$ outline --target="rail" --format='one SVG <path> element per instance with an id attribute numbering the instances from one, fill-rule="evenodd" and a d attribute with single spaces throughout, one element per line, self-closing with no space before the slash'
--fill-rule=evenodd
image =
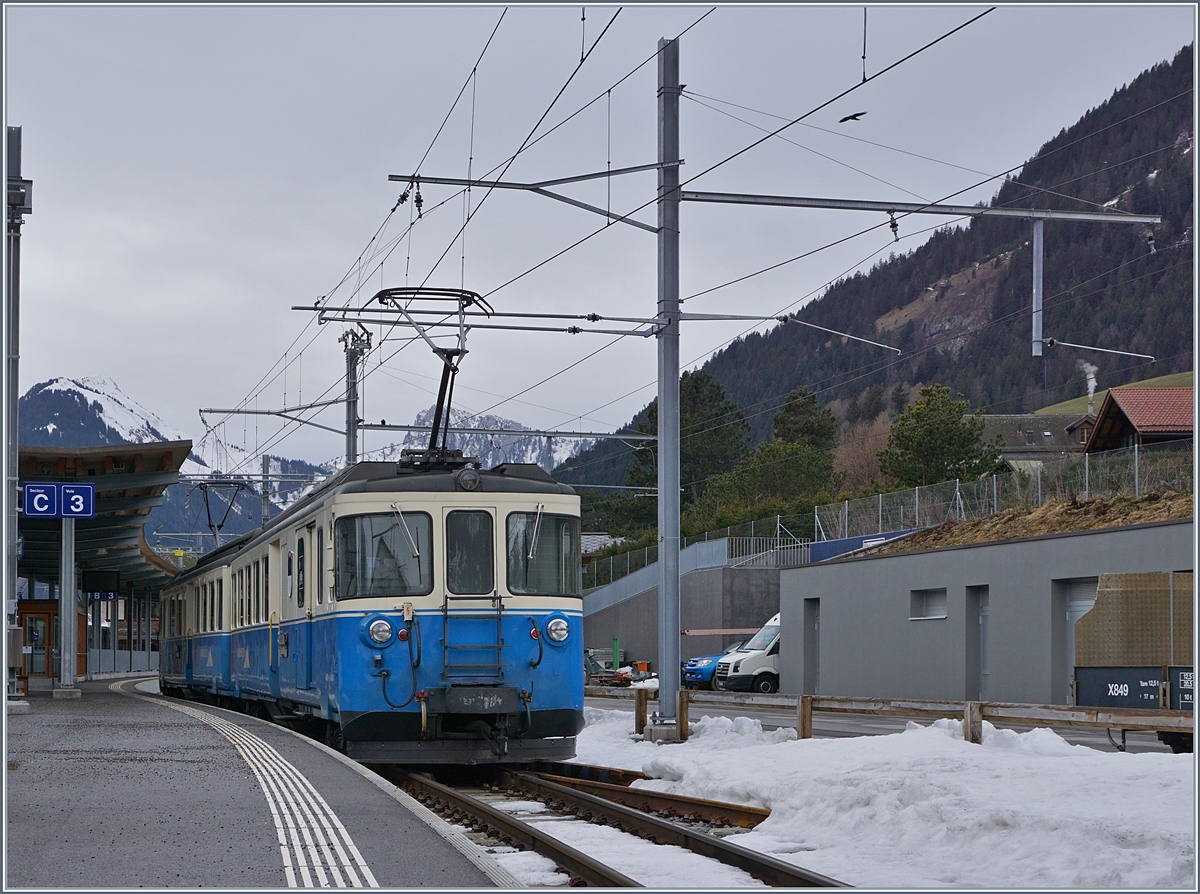
<path id="1" fill-rule="evenodd" d="M 725 839 L 700 831 L 694 831 L 683 826 L 534 775 L 517 772 L 502 771 L 501 775 L 517 787 L 530 791 L 543 798 L 572 805 L 574 809 L 651 838 L 658 844 L 675 845 L 742 870 L 773 887 L 846 887 L 845 883 L 770 856 L 756 852 Z"/>
<path id="2" fill-rule="evenodd" d="M 962 718 L 964 740 L 978 744 L 982 742 L 983 720 L 1009 723 L 1151 731 L 1192 732 L 1195 718 L 1191 711 L 1167 709 L 1100 708 L 1081 706 L 1045 705 L 998 702 L 925 700 L 908 699 L 715 693 L 680 690 L 677 711 L 679 739 L 687 740 L 690 705 L 697 704 L 794 708 L 797 712 L 797 731 L 800 738 L 812 738 L 812 716 L 814 712 L 876 715 L 910 719 Z M 650 689 L 620 690 L 589 686 L 584 694 L 594 697 L 628 698 L 635 701 L 635 733 L 642 734 L 646 725 Z"/>
<path id="3" fill-rule="evenodd" d="M 526 824 L 487 804 L 427 778 L 397 770 L 388 775 L 403 788 L 407 789 L 422 802 L 431 803 L 440 802 L 480 820 L 484 832 L 494 829 L 509 840 L 550 859 L 590 885 L 605 887 L 642 887 L 639 883 L 618 871 L 563 843 L 531 824 Z"/>

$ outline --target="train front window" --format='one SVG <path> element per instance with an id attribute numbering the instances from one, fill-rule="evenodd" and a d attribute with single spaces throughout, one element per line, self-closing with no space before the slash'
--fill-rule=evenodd
<path id="1" fill-rule="evenodd" d="M 508 589 L 511 593 L 526 595 L 560 595 L 579 596 L 581 592 L 580 522 L 578 518 L 547 514 L 543 512 L 509 514 L 507 520 L 507 565 Z"/>
<path id="2" fill-rule="evenodd" d="M 490 512 L 479 510 L 457 510 L 449 513 L 446 518 L 447 586 L 451 593 L 462 595 L 491 594 L 494 590 L 493 522 Z"/>
<path id="3" fill-rule="evenodd" d="M 432 589 L 432 521 L 428 514 L 420 512 L 402 512 L 365 515 L 338 518 L 335 523 L 336 575 L 337 599 L 364 597 L 411 596 L 428 594 Z"/>

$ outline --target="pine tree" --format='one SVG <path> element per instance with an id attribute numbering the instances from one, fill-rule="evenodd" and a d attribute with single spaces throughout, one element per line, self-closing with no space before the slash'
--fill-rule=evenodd
<path id="1" fill-rule="evenodd" d="M 985 424 L 980 410 L 968 416 L 969 402 L 962 399 L 954 400 L 947 386 L 935 384 L 920 389 L 919 397 L 897 421 L 889 433 L 887 445 L 879 454 L 881 471 L 902 487 L 922 486 L 954 479 L 975 479 L 998 471 L 1001 451 L 1001 436 L 991 443 L 984 443 L 982 437 Z"/>

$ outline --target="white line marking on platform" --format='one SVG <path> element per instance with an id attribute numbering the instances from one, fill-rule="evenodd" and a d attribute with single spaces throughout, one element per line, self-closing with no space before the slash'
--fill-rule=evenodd
<path id="1" fill-rule="evenodd" d="M 119 681 L 108 686 L 110 690 L 135 698 L 141 698 L 189 715 L 212 727 L 230 742 L 249 766 L 266 798 L 276 830 L 284 871 L 289 887 L 348 887 L 380 887 L 348 832 L 335 813 L 312 784 L 271 745 L 236 724 L 194 707 L 126 692 Z"/>

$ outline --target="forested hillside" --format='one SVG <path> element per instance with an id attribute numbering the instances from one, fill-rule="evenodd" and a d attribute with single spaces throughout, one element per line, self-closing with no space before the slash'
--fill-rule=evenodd
<path id="1" fill-rule="evenodd" d="M 772 417 L 789 391 L 804 384 L 824 402 L 856 400 L 871 385 L 911 393 L 915 386 L 939 381 L 991 413 L 1025 412 L 1084 393 L 1086 385 L 1081 359 L 1095 365 L 1100 388 L 1192 368 L 1193 343 L 1193 48 L 1189 45 L 1172 60 L 1150 69 L 1044 145 L 1016 176 L 1003 182 L 991 205 L 1162 214 L 1159 227 L 1051 221 L 1045 225 L 1044 335 L 1064 341 L 1154 355 L 1156 364 L 1111 354 L 1047 347 L 1042 358 L 1031 357 L 1032 224 L 1028 221 L 985 217 L 940 231 L 913 252 L 894 256 L 837 283 L 799 313 L 804 321 L 898 346 L 904 353 L 893 360 L 875 348 L 802 326 L 785 325 L 735 341 L 704 364 L 746 414 L 754 444 L 770 438 Z M 623 484 L 629 464 L 629 447 L 607 440 L 559 467 L 555 474 L 564 481 Z"/>

